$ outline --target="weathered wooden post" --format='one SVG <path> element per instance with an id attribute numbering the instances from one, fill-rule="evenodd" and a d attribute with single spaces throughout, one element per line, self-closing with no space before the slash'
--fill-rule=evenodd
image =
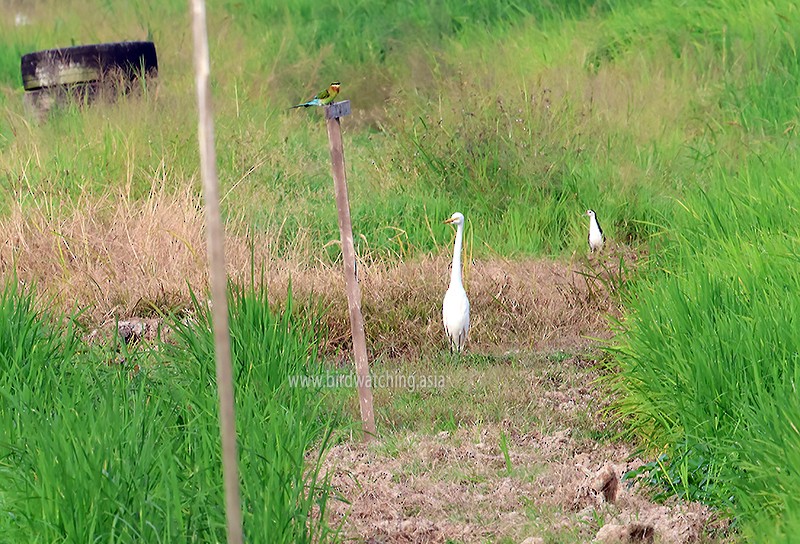
<path id="1" fill-rule="evenodd" d="M 343 145 L 339 118 L 351 114 L 350 100 L 330 104 L 324 107 L 328 133 L 341 242 L 345 279 L 355 363 L 364 441 L 368 441 L 376 436 L 372 393 L 363 316 L 361 312 L 361 294 L 356 275 L 356 262 L 344 161 Z"/>
<path id="2" fill-rule="evenodd" d="M 232 363 L 227 300 L 227 279 L 225 267 L 224 236 L 220 208 L 209 79 L 210 71 L 205 4 L 204 0 L 191 0 L 196 81 L 199 115 L 198 132 L 201 174 L 206 207 L 206 225 L 212 307 L 212 319 L 215 345 L 216 365 L 216 375 L 220 412 L 220 426 L 228 544 L 243 544 L 243 534 L 239 484 L 232 372 Z"/>

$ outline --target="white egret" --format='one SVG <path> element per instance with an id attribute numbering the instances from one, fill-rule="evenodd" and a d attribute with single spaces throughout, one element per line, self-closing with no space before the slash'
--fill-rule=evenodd
<path id="1" fill-rule="evenodd" d="M 593 253 L 600 250 L 604 243 L 604 237 L 603 232 L 596 217 L 596 212 L 590 209 L 585 214 L 590 217 L 590 221 L 588 238 L 588 242 L 591 253 Z"/>
<path id="2" fill-rule="evenodd" d="M 456 233 L 450 283 L 443 300 L 442 313 L 444 328 L 449 340 L 451 351 L 461 352 L 466 343 L 469 327 L 469 301 L 462 282 L 461 256 L 463 242 L 464 216 L 457 212 L 443 223 L 456 225 L 457 229 Z"/>

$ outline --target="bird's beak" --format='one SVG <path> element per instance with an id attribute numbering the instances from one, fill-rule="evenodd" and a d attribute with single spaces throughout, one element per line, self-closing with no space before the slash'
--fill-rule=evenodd
<path id="1" fill-rule="evenodd" d="M 451 224 L 456 220 L 453 218 L 449 218 L 442 223 L 447 224 Z"/>

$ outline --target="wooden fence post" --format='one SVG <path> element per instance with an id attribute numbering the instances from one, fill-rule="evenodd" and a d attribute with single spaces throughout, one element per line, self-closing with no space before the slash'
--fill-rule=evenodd
<path id="1" fill-rule="evenodd" d="M 201 174 L 205 199 L 207 240 L 212 307 L 212 319 L 215 345 L 216 365 L 216 376 L 220 413 L 220 426 L 228 544 L 243 544 L 243 531 L 239 484 L 232 371 L 232 362 L 227 299 L 227 280 L 224 249 L 224 230 L 221 217 L 217 173 L 209 79 L 210 71 L 205 4 L 205 0 L 191 0 L 194 43 L 194 53 L 199 116 L 198 129 Z"/>
<path id="2" fill-rule="evenodd" d="M 352 337 L 364 441 L 368 441 L 376 436 L 372 393 L 363 316 L 361 312 L 361 295 L 356 274 L 356 263 L 348 194 L 346 179 L 342 138 L 339 118 L 350 114 L 350 101 L 343 101 L 324 107 L 329 141 L 336 201 L 341 241 L 345 280 Z"/>

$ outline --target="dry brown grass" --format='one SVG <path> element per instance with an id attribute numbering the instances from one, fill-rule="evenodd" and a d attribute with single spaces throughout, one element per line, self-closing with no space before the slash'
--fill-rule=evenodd
<path id="1" fill-rule="evenodd" d="M 7 278 L 15 274 L 20 282 L 35 283 L 63 313 L 84 308 L 83 319 L 92 326 L 112 323 L 119 318 L 153 316 L 159 312 L 179 310 L 190 301 L 190 288 L 201 295 L 206 287 L 204 221 L 202 200 L 189 188 L 170 193 L 155 183 L 148 198 L 135 200 L 124 194 L 109 194 L 62 209 L 45 203 L 14 205 L 10 214 L 1 219 L 0 274 Z M 469 262 L 465 268 L 466 286 L 471 300 L 472 316 L 469 349 L 493 353 L 524 349 L 547 350 L 586 346 L 588 337 L 607 337 L 606 313 L 616 311 L 602 280 L 588 278 L 589 260 L 576 258 L 572 262 L 531 259 L 512 261 L 492 259 Z M 373 353 L 394 357 L 414 355 L 444 347 L 440 321 L 441 303 L 449 272 L 449 257 L 431 256 L 398 263 L 385 260 L 362 262 L 358 265 L 369 344 Z M 230 275 L 237 282 L 249 281 L 253 262 L 257 279 L 262 273 L 273 303 L 283 304 L 290 281 L 299 308 L 322 307 L 322 340 L 325 353 L 345 357 L 349 352 L 349 324 L 340 265 L 323 261 L 308 248 L 312 247 L 305 233 L 297 232 L 287 257 L 278 257 L 272 248 L 280 233 L 253 233 L 237 219 L 230 219 L 226 249 Z"/>
<path id="2" fill-rule="evenodd" d="M 122 195 L 109 194 L 89 202 L 79 202 L 72 210 L 56 209 L 48 205 L 30 206 L 13 206 L 11 214 L 0 221 L 0 231 L 4 233 L 0 265 L 3 276 L 10 276 L 15 270 L 19 280 L 26 283 L 33 282 L 52 296 L 55 304 L 68 311 L 76 306 L 89 309 L 87 315 L 98 323 L 113 316 L 123 316 L 132 312 L 142 300 L 164 298 L 180 299 L 187 294 L 187 285 L 200 286 L 205 280 L 202 229 L 202 209 L 198 200 L 187 190 L 173 196 L 160 191 L 148 199 L 134 202 Z"/>

